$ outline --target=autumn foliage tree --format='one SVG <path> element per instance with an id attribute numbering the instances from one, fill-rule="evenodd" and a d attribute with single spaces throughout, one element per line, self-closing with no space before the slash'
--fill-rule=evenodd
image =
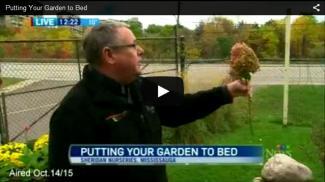
<path id="1" fill-rule="evenodd" d="M 314 57 L 315 52 L 313 56 L 313 49 L 317 47 L 322 47 L 324 51 L 324 39 L 321 40 L 321 35 L 324 35 L 324 22 L 322 26 L 321 25 L 317 25 L 317 22 L 314 16 L 300 16 L 293 22 L 292 27 L 292 35 L 291 42 L 292 46 L 291 53 L 293 57 L 299 57 L 303 58 L 310 57 Z M 318 43 L 322 42 L 322 44 Z"/>
<path id="2" fill-rule="evenodd" d="M 23 22 L 23 26 L 19 28 L 15 28 L 15 33 L 5 37 L 1 37 L 2 40 L 7 40 L 10 36 L 10 40 L 31 40 L 31 42 L 17 43 L 9 43 L 1 45 L 3 48 L 2 57 L 18 58 L 69 58 L 73 58 L 75 49 L 75 45 L 71 42 L 67 41 L 68 42 L 32 42 L 32 40 L 50 40 L 65 39 L 69 39 L 73 38 L 73 33 L 70 27 L 35 27 L 31 26 L 30 19 L 26 18 Z"/>
<path id="3" fill-rule="evenodd" d="M 205 21 L 201 21 L 193 31 L 181 25 L 178 27 L 178 34 L 185 37 L 185 54 L 187 59 L 213 59 L 228 60 L 231 46 L 236 42 L 243 41 L 247 43 L 256 53 L 262 62 L 267 59 L 270 60 L 281 60 L 284 56 L 285 23 L 284 19 L 276 20 L 270 20 L 263 24 L 248 24 L 242 21 L 236 24 L 231 20 L 223 17 L 213 17 Z M 325 58 L 325 53 L 324 49 L 325 29 L 324 22 L 317 22 L 315 16 L 300 16 L 292 22 L 291 41 L 291 57 L 296 59 L 313 58 Z M 61 59 L 74 58 L 76 49 L 74 43 L 70 42 L 29 43 L 0 44 L 0 57 L 37 58 L 57 58 Z M 75 31 L 70 27 L 32 27 L 28 17 L 21 28 L 15 28 L 1 27 L 0 32 L 0 40 L 28 40 L 51 39 L 68 39 L 75 38 Z M 153 60 L 174 59 L 176 50 L 175 45 L 175 40 L 171 39 L 152 39 L 150 40 L 139 40 L 138 42 L 145 50 L 144 57 Z M 126 21 L 130 26 L 136 37 L 175 37 L 175 25 L 160 25 L 152 24 L 145 28 L 137 18 L 132 18 Z"/>

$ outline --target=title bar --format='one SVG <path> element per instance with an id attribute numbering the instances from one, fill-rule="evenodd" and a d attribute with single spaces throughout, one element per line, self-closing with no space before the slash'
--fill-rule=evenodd
<path id="1" fill-rule="evenodd" d="M 170 1 L 56 1 L 26 1 L 18 2 L 5 0 L 0 2 L 0 14 L 3 15 L 179 15 L 258 15 L 285 15 L 289 14 L 294 15 L 324 15 L 324 3 L 319 1 L 236 1 L 180 1 L 176 2 Z"/>
<path id="2" fill-rule="evenodd" d="M 69 155 L 70 163 L 76 165 L 146 165 L 169 164 L 256 164 L 263 164 L 263 151 L 262 146 L 225 146 L 203 145 L 70 145 Z"/>

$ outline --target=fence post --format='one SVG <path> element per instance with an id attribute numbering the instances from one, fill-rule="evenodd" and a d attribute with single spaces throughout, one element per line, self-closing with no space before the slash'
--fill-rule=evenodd
<path id="1" fill-rule="evenodd" d="M 5 144 L 3 138 L 4 140 L 4 126 L 3 117 L 2 110 L 2 106 L 1 105 L 3 104 L 0 103 L 0 144 Z"/>
<path id="2" fill-rule="evenodd" d="M 79 40 L 75 40 L 76 51 L 76 55 L 78 67 L 79 77 L 80 81 L 82 78 L 82 74 L 80 62 L 80 58 L 79 45 Z"/>
<path id="3" fill-rule="evenodd" d="M 291 31 L 290 18 L 290 12 L 289 12 L 286 18 L 285 31 L 285 56 L 284 75 L 285 79 L 284 81 L 283 106 L 283 126 L 287 126 L 288 120 L 288 108 L 289 82 L 289 75 L 288 75 L 290 63 L 290 35 Z"/>
<path id="4" fill-rule="evenodd" d="M 183 80 L 184 84 L 184 92 L 188 92 L 188 88 L 189 88 L 187 72 L 185 65 L 185 47 L 184 38 L 185 40 L 184 36 L 180 36 L 180 64 L 181 76 Z"/>
<path id="5" fill-rule="evenodd" d="M 0 103 L 0 124 L 1 140 L 1 144 L 5 144 L 9 142 L 9 133 L 7 119 L 6 110 L 5 97 L 5 93 L 1 93 L 1 97 L 2 105 L 3 106 L 2 108 Z"/>
<path id="6" fill-rule="evenodd" d="M 185 69 L 185 59 L 184 44 L 184 36 L 180 36 L 180 65 L 181 63 L 180 67 L 181 69 L 181 73 L 183 76 Z"/>
<path id="7" fill-rule="evenodd" d="M 175 37 L 174 42 L 175 40 L 175 46 L 174 44 L 175 48 L 175 57 L 176 69 L 176 73 L 178 77 L 179 75 L 179 63 L 178 59 L 179 55 L 178 52 L 179 54 L 178 47 L 178 25 L 177 25 L 173 28 L 175 28 Z"/>

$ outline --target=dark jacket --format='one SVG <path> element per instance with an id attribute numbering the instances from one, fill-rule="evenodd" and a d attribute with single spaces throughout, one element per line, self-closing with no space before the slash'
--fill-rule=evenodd
<path id="1" fill-rule="evenodd" d="M 193 94 L 185 94 L 181 105 L 164 107 L 165 106 L 153 107 L 144 105 L 141 101 L 141 95 L 140 91 L 141 77 L 133 83 L 127 86 L 122 86 L 116 82 L 93 69 L 87 66 L 84 71 L 83 79 L 76 84 L 69 92 L 62 101 L 59 107 L 54 113 L 50 122 L 49 155 L 49 169 L 73 169 L 73 177 L 79 177 L 90 176 L 95 177 L 102 176 L 107 177 L 108 181 L 113 181 L 114 178 L 124 182 L 129 181 L 146 182 L 144 181 L 157 182 L 167 182 L 165 166 L 71 166 L 68 157 L 68 151 L 70 144 L 162 144 L 162 138 L 161 126 L 176 127 L 194 121 L 207 115 L 223 105 L 232 102 L 232 98 L 225 87 L 219 87 Z M 118 122 L 114 122 L 112 116 L 117 114 L 121 117 Z"/>

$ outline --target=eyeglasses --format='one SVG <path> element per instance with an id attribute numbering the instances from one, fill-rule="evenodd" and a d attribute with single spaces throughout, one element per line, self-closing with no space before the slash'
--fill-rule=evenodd
<path id="1" fill-rule="evenodd" d="M 110 46 L 109 44 L 106 48 L 105 46 L 105 49 L 116 49 L 129 48 L 133 48 L 137 51 L 139 56 L 143 56 L 143 50 L 140 46 L 135 43 L 131 44 L 121 45 L 116 45 Z"/>
<path id="2" fill-rule="evenodd" d="M 118 45 L 108 46 L 108 48 L 115 49 L 130 48 L 137 48 L 137 44 L 133 43 L 135 44 Z"/>

